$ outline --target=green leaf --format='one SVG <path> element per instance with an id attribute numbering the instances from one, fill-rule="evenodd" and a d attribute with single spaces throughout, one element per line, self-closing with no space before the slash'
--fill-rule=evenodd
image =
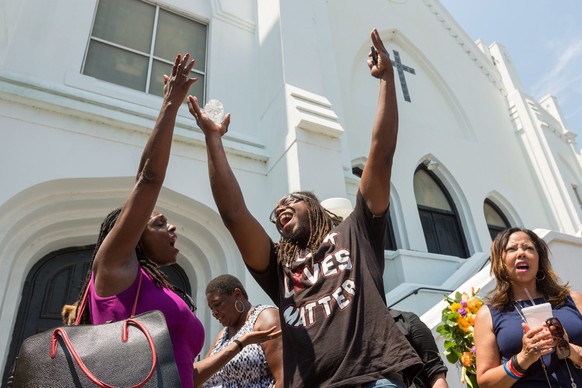
<path id="1" fill-rule="evenodd" d="M 459 360 L 459 357 L 457 353 L 456 352 L 452 352 L 446 355 L 446 357 L 448 362 L 452 364 L 456 364 Z"/>
<path id="2" fill-rule="evenodd" d="M 466 379 L 467 387 L 470 388 L 478 388 L 478 384 L 477 382 L 476 375 L 472 373 L 467 373 L 466 375 Z"/>

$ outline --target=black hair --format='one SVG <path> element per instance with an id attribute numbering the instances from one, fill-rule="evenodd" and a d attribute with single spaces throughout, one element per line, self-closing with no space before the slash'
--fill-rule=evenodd
<path id="1" fill-rule="evenodd" d="M 324 208 L 320 203 L 317 197 L 311 191 L 299 191 L 292 193 L 303 198 L 308 208 L 310 237 L 306 247 L 308 251 L 314 253 L 329 232 L 342 221 L 342 217 L 338 216 Z M 287 264 L 294 261 L 299 254 L 302 248 L 298 242 L 290 239 L 286 239 L 282 237 L 280 241 L 276 245 L 276 249 L 279 261 L 284 264 Z"/>
<path id="2" fill-rule="evenodd" d="M 232 275 L 228 274 L 224 274 L 216 277 L 209 282 L 206 288 L 205 293 L 213 292 L 222 295 L 227 295 L 229 296 L 233 294 L 236 288 L 239 288 L 244 298 L 248 300 L 248 295 L 244 287 L 238 278 Z"/>
<path id="3" fill-rule="evenodd" d="M 78 298 L 76 315 L 78 314 L 80 305 L 85 292 L 89 285 L 92 273 L 93 262 L 98 251 L 105 238 L 109 233 L 117 221 L 121 212 L 121 208 L 117 208 L 109 213 L 102 222 L 99 234 L 85 280 Z M 140 265 L 153 280 L 156 286 L 162 288 L 168 288 L 175 291 L 179 290 L 170 283 L 168 277 L 164 274 L 156 263 L 147 258 L 141 244 L 138 244 L 135 249 L 136 255 Z M 80 322 L 86 324 L 91 323 L 89 307 L 85 306 Z"/>

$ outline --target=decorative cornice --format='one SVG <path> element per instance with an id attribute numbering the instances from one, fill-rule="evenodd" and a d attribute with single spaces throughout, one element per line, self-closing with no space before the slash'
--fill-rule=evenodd
<path id="1" fill-rule="evenodd" d="M 335 138 L 340 138 L 344 132 L 344 130 L 338 121 L 338 118 L 333 109 L 331 104 L 326 98 L 295 87 L 287 86 L 289 99 L 289 103 L 296 113 L 296 122 L 292 124 L 299 128 Z"/>
<path id="2" fill-rule="evenodd" d="M 429 8 L 430 11 L 441 24 L 443 27 L 474 63 L 495 87 L 500 92 L 507 97 L 507 92 L 501 79 L 497 73 L 492 69 L 493 63 L 488 61 L 486 56 L 471 39 L 467 36 L 462 27 L 457 24 L 455 20 L 442 5 L 438 5 L 432 0 L 424 0 L 425 5 Z"/>
<path id="3" fill-rule="evenodd" d="M 231 25 L 237 26 L 239 28 L 247 31 L 253 33 L 255 32 L 256 27 L 255 23 L 253 23 L 247 20 L 243 19 L 236 15 L 226 11 L 224 9 L 222 6 L 222 0 L 212 0 L 211 3 L 213 11 L 214 17 L 227 23 Z"/>

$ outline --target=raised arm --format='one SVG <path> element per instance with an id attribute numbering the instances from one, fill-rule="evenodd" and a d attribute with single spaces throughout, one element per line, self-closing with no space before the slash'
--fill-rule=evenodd
<path id="1" fill-rule="evenodd" d="M 361 177 L 360 188 L 362 195 L 373 214 L 378 215 L 384 214 L 389 204 L 391 170 L 396 147 L 398 127 L 398 114 L 393 70 L 389 55 L 376 29 L 371 32 L 372 43 L 377 53 L 377 64 L 372 57 L 368 60 L 371 75 L 380 80 L 380 89 L 377 110 L 372 130 L 372 139 L 367 161 Z"/>
<path id="2" fill-rule="evenodd" d="M 134 280 L 137 273 L 138 265 L 135 254 L 135 250 L 145 226 L 151 216 L 164 180 L 169 158 L 175 121 L 179 107 L 183 102 L 191 86 L 197 80 L 188 78 L 195 61 L 190 61 L 187 53 L 183 58 L 178 55 L 173 66 L 171 76 L 164 75 L 164 95 L 161 109 L 151 134 L 144 148 L 136 179 L 136 183 L 122 209 L 116 224 L 104 240 L 96 254 L 93 266 L 97 294 L 104 296 L 114 295 L 128 288 Z"/>
<path id="3" fill-rule="evenodd" d="M 271 241 L 267 233 L 259 222 L 255 219 L 246 206 L 242 192 L 234 174 L 228 162 L 222 141 L 222 136 L 227 132 L 230 121 L 230 114 L 227 114 L 222 123 L 215 123 L 200 109 L 196 97 L 188 96 L 188 102 L 189 110 L 196 120 L 198 125 L 204 133 L 207 149 L 209 177 L 214 200 L 225 225 L 232 235 L 245 262 L 253 271 L 262 272 L 268 267 Z"/>

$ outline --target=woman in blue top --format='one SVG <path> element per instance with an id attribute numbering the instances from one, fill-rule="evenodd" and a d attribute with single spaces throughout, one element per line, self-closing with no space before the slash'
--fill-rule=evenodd
<path id="1" fill-rule="evenodd" d="M 474 333 L 477 362 L 477 379 L 480 387 L 508 387 L 512 386 L 535 387 L 575 387 L 582 384 L 582 295 L 561 284 L 549 261 L 548 248 L 545 242 L 529 229 L 511 228 L 500 233 L 493 242 L 491 250 L 491 271 L 496 279 L 496 286 L 487 304 L 482 307 L 477 314 Z M 553 320 L 550 330 L 546 325 L 529 328 L 521 310 L 532 305 L 532 299 L 535 304 L 549 302 L 552 307 L 552 316 L 559 320 Z M 565 330 L 564 334 L 553 329 L 560 329 L 560 322 Z"/>

